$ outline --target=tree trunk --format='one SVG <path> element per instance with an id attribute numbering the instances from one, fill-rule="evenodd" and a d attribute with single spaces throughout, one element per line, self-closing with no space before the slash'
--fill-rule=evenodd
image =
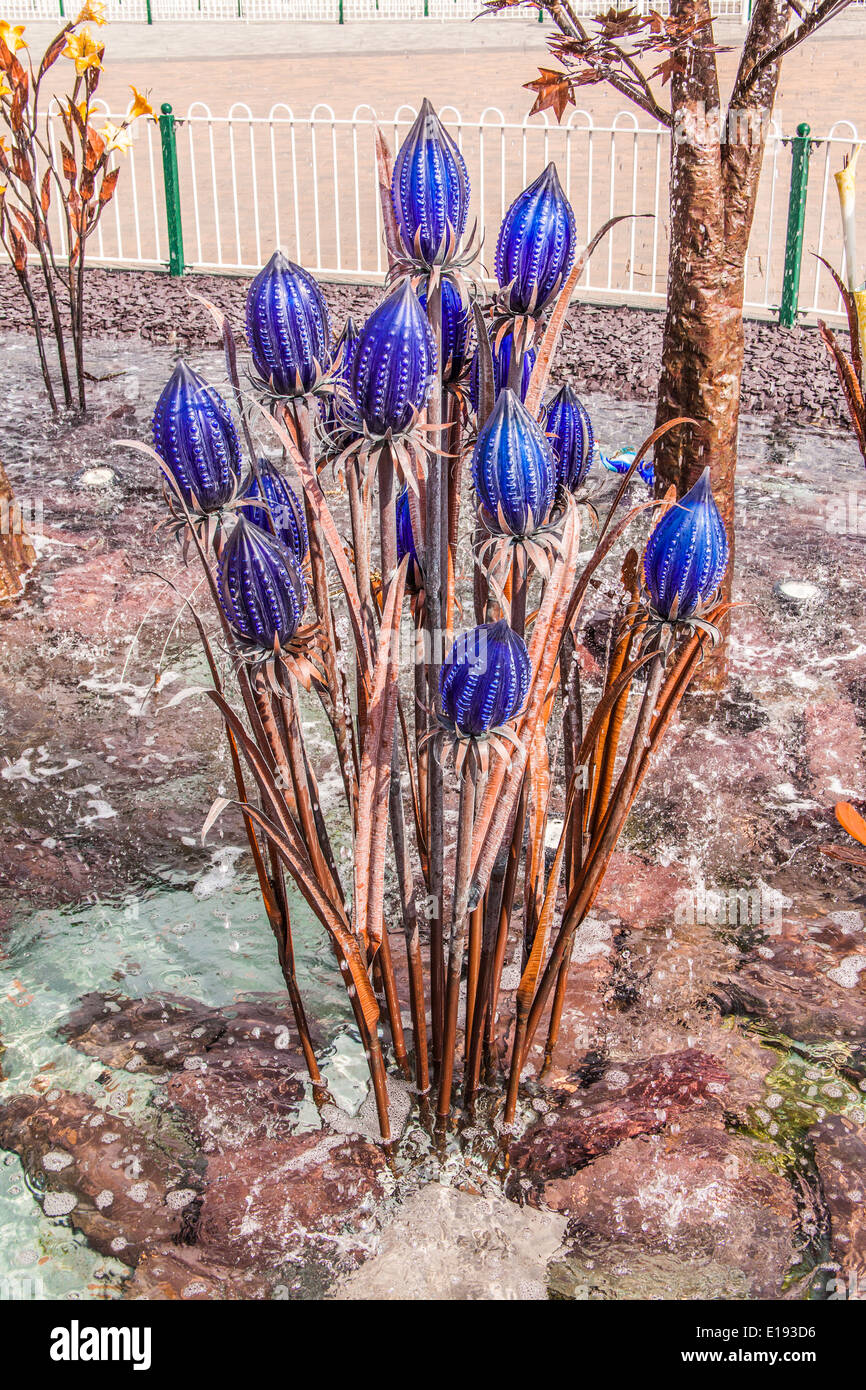
<path id="1" fill-rule="evenodd" d="M 0 465 L 0 606 L 20 596 L 24 588 L 24 576 L 36 561 L 35 552 L 21 520 L 20 508 L 15 504 L 12 489 L 1 462 Z"/>
<path id="2" fill-rule="evenodd" d="M 696 421 L 665 436 L 655 448 L 656 493 L 661 496 L 672 483 L 682 496 L 709 464 L 714 495 L 725 524 L 731 548 L 731 558 L 722 594 L 730 598 L 734 555 L 734 497 L 740 393 L 744 357 L 743 306 L 746 257 L 762 167 L 765 139 L 778 81 L 779 63 L 769 65 L 752 85 L 747 79 L 756 59 L 784 35 L 789 12 L 786 0 L 757 0 L 727 113 L 721 113 L 714 53 L 693 49 L 687 70 L 672 77 L 673 124 L 670 163 L 670 243 L 667 304 L 656 418 L 657 426 L 680 414 Z M 697 27 L 713 43 L 709 0 L 672 0 L 671 14 Z M 715 667 L 715 684 L 725 675 L 722 661 Z"/>

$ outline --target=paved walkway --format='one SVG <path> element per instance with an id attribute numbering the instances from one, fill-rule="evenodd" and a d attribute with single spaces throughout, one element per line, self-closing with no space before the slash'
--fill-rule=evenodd
<path id="1" fill-rule="evenodd" d="M 549 61 L 545 27 L 532 20 L 483 18 L 471 23 L 422 21 L 399 23 L 383 20 L 365 24 L 177 22 L 158 25 L 114 24 L 101 31 L 107 42 L 106 72 L 99 92 L 108 99 L 125 105 L 129 82 L 150 90 L 155 102 L 170 101 L 179 114 L 194 101 L 206 101 L 215 114 L 224 114 L 233 102 L 245 101 L 256 115 L 265 115 L 275 102 L 288 102 L 297 114 L 306 114 L 318 102 L 327 102 L 338 116 L 348 116 L 362 102 L 388 117 L 403 102 L 417 103 L 426 94 L 437 106 L 454 105 L 470 120 L 488 105 L 498 106 L 509 119 L 522 119 L 531 105 L 531 96 L 521 85 L 535 78 L 539 64 Z M 786 130 L 807 119 L 817 132 L 845 116 L 866 130 L 866 90 L 851 56 L 866 51 L 866 12 L 844 15 L 786 58 L 776 112 Z M 729 89 L 744 31 L 737 23 L 718 22 L 716 40 L 733 51 L 719 55 L 723 93 Z M 603 87 L 586 87 L 580 102 L 602 124 L 628 103 Z M 28 27 L 34 45 L 47 43 L 56 26 L 39 22 Z"/>

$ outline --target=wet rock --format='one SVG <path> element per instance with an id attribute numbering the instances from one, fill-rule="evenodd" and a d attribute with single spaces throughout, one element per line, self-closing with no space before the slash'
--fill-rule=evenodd
<path id="1" fill-rule="evenodd" d="M 839 922 L 830 918 L 785 918 L 779 926 L 743 955 L 739 969 L 727 981 L 714 987 L 713 997 L 724 1013 L 748 1014 L 767 1021 L 784 1034 L 805 1041 L 831 1037 L 866 1040 L 866 932 L 849 922 L 844 911 Z"/>
<path id="2" fill-rule="evenodd" d="M 78 1007 L 60 1028 L 60 1035 L 79 1050 L 114 1067 L 155 1072 L 179 1070 L 205 1057 L 212 1061 L 248 1052 L 257 1056 L 261 1064 L 288 1076 L 304 1064 L 295 1047 L 289 1004 L 261 997 L 217 1010 L 185 997 L 162 995 L 139 999 L 95 993 L 83 996 Z"/>
<path id="3" fill-rule="evenodd" d="M 831 805 L 842 797 L 861 797 L 866 789 L 863 765 L 863 732 L 858 721 L 856 705 L 848 697 L 810 701 L 804 710 L 805 732 L 805 756 L 814 793 L 824 804 Z"/>
<path id="4" fill-rule="evenodd" d="M 686 1257 L 678 1257 L 665 1251 L 653 1252 L 617 1241 L 612 1247 L 601 1241 L 584 1243 L 575 1253 L 550 1265 L 547 1291 L 552 1299 L 572 1301 L 653 1301 L 736 1300 L 749 1298 L 749 1283 L 744 1273 L 712 1259 L 691 1253 Z"/>
<path id="5" fill-rule="evenodd" d="M 201 1182 L 181 1156 L 160 1149 L 141 1130 L 116 1116 L 93 1106 L 83 1096 L 54 1090 L 42 1098 L 18 1094 L 0 1105 L 0 1146 L 18 1153 L 47 1216 L 68 1216 L 72 1225 L 82 1231 L 94 1249 L 134 1266 L 145 1248 L 166 1241 L 195 1239 Z"/>
<path id="6" fill-rule="evenodd" d="M 838 1267 L 829 1292 L 836 1298 L 866 1299 L 866 1133 L 841 1116 L 828 1116 L 810 1132 L 823 1195 L 830 1217 L 831 1262 Z"/>
<path id="7" fill-rule="evenodd" d="M 381 1148 L 359 1138 L 318 1131 L 289 1137 L 278 1142 L 246 1146 L 242 1150 L 215 1154 L 208 1159 L 207 1186 L 202 1205 L 199 1238 L 204 1255 L 226 1264 L 277 1261 L 300 1256 L 327 1261 L 331 1267 L 353 1267 L 367 1252 L 375 1223 L 374 1208 L 386 1189 L 387 1167 Z"/>
<path id="8" fill-rule="evenodd" d="M 796 1211 L 792 1190 L 785 1178 L 758 1163 L 753 1146 L 710 1124 L 695 1122 L 678 1133 L 642 1136 L 630 1139 L 570 1177 L 556 1179 L 543 1187 L 545 1205 L 568 1216 L 573 1256 L 580 1262 L 602 1242 L 609 1244 L 612 1252 L 641 1250 L 709 1261 L 743 1277 L 750 1298 L 778 1298 L 786 1274 L 797 1257 L 794 1239 Z"/>
<path id="9" fill-rule="evenodd" d="M 517 1206 L 493 1195 L 477 1195 L 432 1183 L 397 1207 L 384 1225 L 377 1252 L 358 1272 L 343 1280 L 332 1295 L 337 1300 L 538 1300 L 546 1297 L 545 1279 L 547 1263 L 560 1246 L 566 1224 L 560 1216 Z"/>
<path id="10" fill-rule="evenodd" d="M 123 1298 L 128 1301 L 146 1300 L 197 1301 L 252 1299 L 271 1297 L 279 1282 L 277 1276 L 266 1277 L 251 1270 L 234 1268 L 209 1261 L 195 1248 L 164 1245 L 143 1254 L 132 1277 L 125 1286 Z"/>
<path id="11" fill-rule="evenodd" d="M 577 1072 L 550 1097 L 551 1109 L 513 1144 L 510 1153 L 512 1170 L 537 1185 L 567 1174 L 633 1136 L 660 1132 L 684 1111 L 708 1104 L 719 1110 L 730 1077 L 715 1058 L 692 1048 L 638 1062 L 608 1061 L 601 1077 L 586 1086 Z"/>
<path id="12" fill-rule="evenodd" d="M 116 1067 L 162 1075 L 171 1071 L 166 1093 L 170 1102 L 181 1107 L 200 1133 L 205 1151 L 234 1147 L 290 1131 L 305 1091 L 306 1071 L 302 1056 L 295 1050 L 287 1006 L 261 998 L 216 1011 L 194 1000 L 165 996 L 134 1000 L 96 994 L 86 996 L 61 1029 L 61 1035 L 83 1052 Z"/>

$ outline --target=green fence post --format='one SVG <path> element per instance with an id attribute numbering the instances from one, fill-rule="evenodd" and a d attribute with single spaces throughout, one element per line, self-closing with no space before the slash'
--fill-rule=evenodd
<path id="1" fill-rule="evenodd" d="M 344 24 L 344 0 L 339 0 L 338 21 L 340 25 Z"/>
<path id="2" fill-rule="evenodd" d="M 185 269 L 175 125 L 175 120 L 170 103 L 162 103 L 159 119 L 163 159 L 164 189 L 169 249 L 169 272 L 171 276 L 182 276 Z"/>
<path id="3" fill-rule="evenodd" d="M 801 123 L 797 128 L 797 134 L 792 141 L 792 165 L 781 303 L 779 313 L 780 326 L 793 327 L 797 317 L 805 216 L 811 148 L 810 127 L 807 123 Z"/>
<path id="4" fill-rule="evenodd" d="M 151 0 L 146 0 L 146 16 L 148 25 L 152 25 L 153 23 Z"/>
<path id="5" fill-rule="evenodd" d="M 59 0 L 59 16 L 61 19 L 65 18 L 64 11 L 64 5 L 63 0 Z"/>

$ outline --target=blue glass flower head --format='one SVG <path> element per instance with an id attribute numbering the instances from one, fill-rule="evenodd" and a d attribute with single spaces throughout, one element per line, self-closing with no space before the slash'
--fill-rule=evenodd
<path id="1" fill-rule="evenodd" d="M 706 468 L 691 490 L 668 510 L 652 531 L 644 554 L 644 577 L 654 610 L 665 619 L 686 619 L 700 614 L 714 596 L 727 569 L 729 548 L 725 527 L 710 489 L 709 468 Z"/>
<path id="2" fill-rule="evenodd" d="M 351 393 L 360 421 L 371 435 L 379 437 L 407 430 L 426 404 L 437 364 L 435 345 L 427 317 L 408 278 L 402 281 L 370 315 L 358 336 L 351 367 Z"/>
<path id="3" fill-rule="evenodd" d="M 329 366 L 331 333 L 327 307 L 316 281 L 306 270 L 290 261 L 279 251 L 275 251 L 268 263 L 254 279 L 248 291 L 246 311 L 247 336 L 256 373 L 277 395 L 296 396 L 310 391 Z"/>
<path id="4" fill-rule="evenodd" d="M 494 388 L 496 396 L 509 385 L 509 381 L 513 344 L 513 333 L 507 330 L 499 339 L 498 346 L 495 338 L 491 345 L 493 368 Z M 529 346 L 524 352 L 521 370 L 520 395 L 521 400 L 525 399 L 537 355 L 535 350 Z M 477 349 L 473 356 L 470 371 L 470 396 L 474 410 L 478 411 L 478 358 Z"/>
<path id="5" fill-rule="evenodd" d="M 392 180 L 392 199 L 399 232 L 408 254 L 430 264 L 443 259 L 449 249 L 453 250 L 464 231 L 470 198 L 469 180 L 463 158 L 455 142 L 444 128 L 429 101 L 425 97 L 417 118 L 395 157 Z"/>
<path id="6" fill-rule="evenodd" d="M 287 547 L 274 536 L 265 532 L 241 514 L 235 527 L 228 539 L 219 562 L 217 580 L 220 602 L 230 626 L 243 643 L 266 654 L 273 654 L 276 645 L 285 649 L 298 631 L 307 601 L 307 590 L 300 567 Z"/>
<path id="7" fill-rule="evenodd" d="M 508 292 L 507 302 L 511 312 L 519 314 L 538 314 L 545 308 L 560 289 L 571 269 L 575 259 L 576 231 L 573 210 L 561 187 L 555 166 L 551 162 L 540 176 L 521 193 L 508 210 L 501 226 L 496 249 L 495 269 L 499 285 Z"/>
<path id="8" fill-rule="evenodd" d="M 548 440 L 516 395 L 507 389 L 500 393 L 493 411 L 478 437 L 472 459 L 472 477 L 476 491 L 486 513 L 485 521 L 490 529 L 518 537 L 530 535 L 546 521 L 555 497 L 556 467 Z"/>
<path id="9" fill-rule="evenodd" d="M 232 499 L 236 491 L 241 468 L 239 441 L 228 406 L 218 392 L 182 360 L 177 364 L 157 403 L 152 421 L 153 444 L 172 476 L 187 506 L 206 512 L 218 511 Z"/>
<path id="10" fill-rule="evenodd" d="M 411 518 L 408 487 L 404 485 L 397 494 L 396 503 L 396 541 L 398 566 L 406 555 L 410 556 L 407 577 L 407 587 L 414 592 L 423 586 L 423 577 L 416 547 Z"/>
<path id="11" fill-rule="evenodd" d="M 441 279 L 441 342 L 444 384 L 453 384 L 461 377 L 468 361 L 473 337 L 473 326 L 474 320 L 471 305 L 464 300 L 458 287 L 450 277 L 443 275 Z M 427 291 L 420 291 L 419 304 L 427 312 Z"/>
<path id="12" fill-rule="evenodd" d="M 303 505 L 281 472 L 267 457 L 259 457 L 258 462 L 258 478 L 251 472 L 244 484 L 241 495 L 243 499 L 260 499 L 263 491 L 268 510 L 263 505 L 247 505 L 243 510 L 249 521 L 262 530 L 276 535 L 291 552 L 299 564 L 303 564 L 308 548 L 308 537 Z"/>
<path id="13" fill-rule="evenodd" d="M 518 714 L 526 701 L 530 682 L 531 667 L 525 643 L 502 618 L 498 623 L 481 625 L 457 638 L 440 674 L 440 694 L 443 717 L 463 736 L 482 737 L 506 724 Z"/>
<path id="14" fill-rule="evenodd" d="M 545 417 L 545 428 L 555 457 L 558 483 L 567 491 L 576 491 L 583 483 L 591 467 L 594 451 L 594 435 L 589 415 L 570 385 L 565 384 L 557 393 L 546 408 Z"/>

